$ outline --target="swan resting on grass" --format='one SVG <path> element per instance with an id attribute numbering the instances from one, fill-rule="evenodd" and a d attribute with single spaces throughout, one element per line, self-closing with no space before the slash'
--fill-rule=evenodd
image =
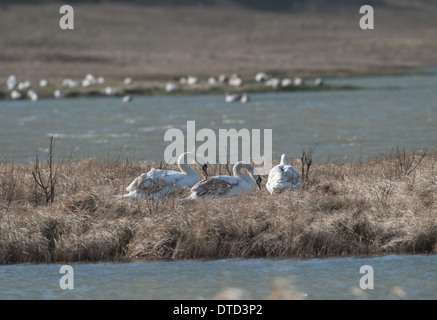
<path id="1" fill-rule="evenodd" d="M 126 189 L 129 193 L 122 195 L 115 195 L 114 198 L 127 198 L 136 199 L 146 197 L 162 198 L 166 196 L 173 195 L 179 192 L 184 188 L 190 188 L 200 181 L 200 175 L 186 163 L 185 157 L 195 160 L 195 164 L 200 167 L 207 177 L 207 171 L 208 165 L 206 161 L 196 154 L 189 152 L 187 152 L 180 155 L 177 162 L 180 172 L 171 170 L 164 170 L 152 168 L 149 172 L 142 174 L 135 179 L 133 181 Z"/>
<path id="2" fill-rule="evenodd" d="M 272 194 L 276 193 L 280 193 L 288 189 L 296 190 L 300 187 L 301 183 L 301 179 L 298 172 L 293 166 L 289 165 L 286 155 L 282 153 L 280 164 L 272 168 L 269 174 L 268 179 L 266 185 L 267 190 Z"/>
<path id="3" fill-rule="evenodd" d="M 235 195 L 253 192 L 256 184 L 260 190 L 261 188 L 260 184 L 262 180 L 260 176 L 253 174 L 254 167 L 249 163 L 240 161 L 235 164 L 233 168 L 233 176 L 220 175 L 204 179 L 196 184 L 191 189 L 191 195 L 183 200 L 195 200 L 205 198 L 218 198 L 235 196 Z M 247 174 L 241 172 L 242 168 L 246 170 Z"/>

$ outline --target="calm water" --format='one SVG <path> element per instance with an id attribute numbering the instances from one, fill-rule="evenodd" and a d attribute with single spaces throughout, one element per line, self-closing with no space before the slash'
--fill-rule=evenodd
<path id="1" fill-rule="evenodd" d="M 309 146 L 315 146 L 315 159 L 338 158 L 347 158 L 390 151 L 398 145 L 407 149 L 422 147 L 435 147 L 437 143 L 437 74 L 388 77 L 376 77 L 337 79 L 328 79 L 326 83 L 357 85 L 365 89 L 356 91 L 273 93 L 251 95 L 251 101 L 246 104 L 234 103 L 226 104 L 223 95 L 163 97 L 135 97 L 131 103 L 123 103 L 120 98 L 104 98 L 25 101 L 0 101 L 0 159 L 23 161 L 34 158 L 37 148 L 41 153 L 48 148 L 50 135 L 56 137 L 55 156 L 62 158 L 73 158 L 96 157 L 113 159 L 121 154 L 138 159 L 162 161 L 165 148 L 171 143 L 164 141 L 164 133 L 171 128 L 179 128 L 185 133 L 187 121 L 196 120 L 196 132 L 203 128 L 212 128 L 218 137 L 218 129 L 273 129 L 273 148 L 275 159 L 282 153 L 292 153 L 296 156 Z"/>
<path id="2" fill-rule="evenodd" d="M 59 273 L 61 265 L 16 265 L 0 266 L 0 299 L 166 299 L 170 300 L 183 299 L 211 299 L 220 292 L 232 288 L 238 290 L 240 299 L 264 299 L 269 295 L 271 283 L 280 282 L 285 289 L 290 290 L 306 299 L 437 299 L 437 255 L 417 255 L 415 256 L 390 256 L 371 258 L 314 259 L 301 261 L 291 260 L 267 260 L 263 259 L 200 261 L 150 262 L 103 264 L 72 264 L 74 275 L 74 289 L 61 289 L 59 283 L 63 274 Z M 360 289 L 360 279 L 369 275 L 367 271 L 360 274 L 360 269 L 364 264 L 373 267 L 373 289 Z"/>

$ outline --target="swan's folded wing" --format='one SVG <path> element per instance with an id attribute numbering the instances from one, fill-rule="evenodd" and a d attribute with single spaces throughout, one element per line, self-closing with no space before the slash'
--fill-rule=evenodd
<path id="1" fill-rule="evenodd" d="M 218 197 L 228 195 L 230 190 L 236 185 L 238 185 L 238 181 L 234 182 L 230 180 L 218 179 L 205 179 L 193 186 L 191 190 L 194 195 L 201 197 Z"/>
<path id="2" fill-rule="evenodd" d="M 280 165 L 273 167 L 270 172 L 267 180 L 270 181 L 280 181 L 284 179 L 286 179 L 284 171 L 284 166 Z"/>
<path id="3" fill-rule="evenodd" d="M 295 168 L 291 166 L 285 166 L 284 168 L 283 182 L 289 182 L 296 186 L 296 185 L 300 185 L 301 179 L 299 174 Z"/>
<path id="4" fill-rule="evenodd" d="M 162 191 L 166 188 L 170 189 L 177 185 L 178 181 L 181 177 L 180 178 L 181 174 L 177 172 L 164 170 L 157 170 L 152 168 L 149 172 L 142 174 L 133 181 L 126 189 L 129 192 L 134 192 L 148 194 L 158 193 Z"/>
<path id="5" fill-rule="evenodd" d="M 148 174 L 144 173 L 143 173 L 132 181 L 131 184 L 125 189 L 129 192 L 132 192 L 137 190 L 139 186 L 140 185 L 142 184 L 144 180 L 146 175 Z"/>

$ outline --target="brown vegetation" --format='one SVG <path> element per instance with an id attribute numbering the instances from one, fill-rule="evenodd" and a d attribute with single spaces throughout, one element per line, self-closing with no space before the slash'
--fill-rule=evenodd
<path id="1" fill-rule="evenodd" d="M 199 5 L 199 1 L 190 1 L 185 5 L 167 6 L 156 0 L 154 5 L 107 1 L 74 3 L 75 30 L 60 30 L 59 25 L 61 2 L 19 4 L 15 1 L 0 4 L 0 30 L 4 30 L 0 39 L 0 79 L 3 83 L 10 74 L 14 74 L 21 80 L 28 79 L 36 83 L 43 77 L 52 82 L 66 78 L 81 79 L 88 73 L 118 82 L 129 76 L 136 80 L 169 80 L 175 77 L 194 75 L 202 77 L 238 72 L 251 80 L 257 71 L 272 72 L 279 76 L 331 76 L 404 71 L 410 68 L 435 66 L 437 61 L 435 56 L 437 24 L 435 17 L 436 5 L 434 1 L 408 1 L 388 0 L 371 2 L 375 7 L 375 31 L 364 31 L 359 28 L 359 9 L 362 3 L 358 1 L 306 1 L 312 6 L 303 7 L 292 5 L 274 10 L 257 10 L 254 1 L 225 1 L 215 0 L 212 5 Z M 279 1 L 283 4 L 293 3 L 297 1 Z M 256 1 L 262 5 L 271 1 Z"/>
<path id="2" fill-rule="evenodd" d="M 412 162 L 412 154 L 394 153 L 369 160 L 349 163 L 313 163 L 304 187 L 297 191 L 271 196 L 264 187 L 252 194 L 229 199 L 215 199 L 192 202 L 180 202 L 177 198 L 133 200 L 112 198 L 112 195 L 123 193 L 125 187 L 138 175 L 149 170 L 155 164 L 120 160 L 106 162 L 101 160 L 61 161 L 56 163 L 57 178 L 53 203 L 46 201 L 46 196 L 33 177 L 34 163 L 22 164 L 11 162 L 0 163 L 0 263 L 125 260 L 137 258 L 149 260 L 188 259 L 209 259 L 239 257 L 317 257 L 403 253 L 437 253 L 437 153 L 428 151 L 414 171 L 406 175 L 401 171 L 401 161 Z M 39 169 L 44 177 L 49 173 L 49 164 L 40 160 Z"/>

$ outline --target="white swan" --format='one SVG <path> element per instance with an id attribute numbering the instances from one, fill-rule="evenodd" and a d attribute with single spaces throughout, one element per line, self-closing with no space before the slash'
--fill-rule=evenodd
<path id="1" fill-rule="evenodd" d="M 106 95 L 113 96 L 111 95 L 116 95 L 117 92 L 111 87 L 106 87 L 105 90 Z"/>
<path id="2" fill-rule="evenodd" d="M 190 85 L 194 85 L 198 83 L 199 82 L 197 77 L 193 76 L 188 76 L 187 79 L 187 84 Z"/>
<path id="3" fill-rule="evenodd" d="M 255 79 L 258 82 L 264 82 L 269 80 L 270 78 L 270 76 L 263 72 L 260 72 L 256 74 Z"/>
<path id="4" fill-rule="evenodd" d="M 18 90 L 26 90 L 32 87 L 33 87 L 33 83 L 28 80 L 27 80 L 23 82 L 19 82 L 18 85 Z"/>
<path id="5" fill-rule="evenodd" d="M 225 101 L 228 103 L 236 102 L 240 101 L 241 103 L 245 103 L 249 101 L 250 101 L 250 99 L 247 93 L 239 94 L 234 94 L 226 93 L 225 96 Z"/>
<path id="6" fill-rule="evenodd" d="M 266 185 L 267 190 L 272 194 L 276 193 L 280 193 L 287 189 L 297 190 L 301 184 L 301 179 L 296 169 L 292 166 L 288 164 L 287 158 L 285 154 L 282 154 L 280 164 L 272 168 L 269 174 L 268 179 Z"/>
<path id="7" fill-rule="evenodd" d="M 179 86 L 172 82 L 167 82 L 169 83 L 166 83 L 165 87 L 165 91 L 168 92 L 175 92 L 180 90 L 180 87 Z"/>
<path id="8" fill-rule="evenodd" d="M 76 81 L 71 79 L 64 79 L 62 82 L 62 86 L 64 87 L 68 87 L 72 88 L 80 86 L 78 85 L 80 84 Z"/>
<path id="9" fill-rule="evenodd" d="M 30 90 L 27 92 L 27 96 L 33 101 L 37 101 L 38 99 L 38 95 L 34 90 Z"/>
<path id="10" fill-rule="evenodd" d="M 221 74 L 218 79 L 219 83 L 227 83 L 228 81 L 228 77 L 226 75 L 222 74 Z"/>
<path id="11" fill-rule="evenodd" d="M 183 200 L 195 200 L 205 198 L 215 198 L 235 196 L 235 195 L 249 193 L 254 191 L 254 189 L 256 184 L 260 190 L 261 177 L 253 173 L 254 168 L 251 164 L 240 161 L 235 164 L 233 168 L 233 176 L 220 175 L 204 179 L 196 184 L 191 189 L 191 195 Z M 248 175 L 241 173 L 242 168 L 247 171 Z"/>
<path id="12" fill-rule="evenodd" d="M 225 96 L 225 101 L 228 103 L 239 101 L 241 101 L 241 96 L 242 98 L 241 94 L 232 94 L 226 93 Z"/>
<path id="13" fill-rule="evenodd" d="M 284 88 L 292 86 L 293 82 L 293 80 L 289 78 L 284 78 L 286 79 L 282 79 L 281 84 L 282 87 Z"/>
<path id="14" fill-rule="evenodd" d="M 125 102 L 129 102 L 133 100 L 133 99 L 131 95 L 127 95 L 123 97 L 122 101 Z"/>
<path id="15" fill-rule="evenodd" d="M 278 89 L 281 85 L 281 80 L 278 78 L 274 78 L 276 77 L 272 78 L 271 78 L 266 81 L 265 80 L 265 85 L 271 87 L 275 89 Z"/>
<path id="16" fill-rule="evenodd" d="M 241 76 L 241 75 L 235 73 L 231 75 L 228 81 L 229 86 L 240 87 L 243 85 L 243 80 Z"/>
<path id="17" fill-rule="evenodd" d="M 250 99 L 250 98 L 247 93 L 243 93 L 240 100 L 241 103 L 246 103 L 251 100 Z"/>
<path id="18" fill-rule="evenodd" d="M 152 168 L 149 172 L 142 174 L 135 179 L 133 181 L 126 189 L 129 193 L 122 195 L 115 195 L 116 198 L 140 198 L 148 196 L 151 197 L 160 198 L 177 193 L 184 187 L 190 188 L 200 180 L 199 174 L 186 163 L 185 158 L 186 157 L 193 159 L 198 166 L 202 168 L 203 172 L 207 175 L 207 170 L 208 164 L 201 157 L 190 152 L 187 152 L 180 155 L 177 162 L 179 168 L 181 172 L 170 170 L 164 170 Z M 204 164 L 199 164 L 199 160 Z"/>
<path id="19" fill-rule="evenodd" d="M 22 96 L 20 92 L 15 90 L 14 89 L 11 93 L 11 99 L 16 100 L 21 99 Z"/>
<path id="20" fill-rule="evenodd" d="M 12 90 L 17 86 L 18 82 L 17 77 L 14 75 L 10 75 L 8 78 L 6 83 L 7 83 L 8 90 Z"/>
<path id="21" fill-rule="evenodd" d="M 293 85 L 295 86 L 299 86 L 304 85 L 304 79 L 300 77 L 296 77 L 295 79 L 294 77 Z"/>
<path id="22" fill-rule="evenodd" d="M 323 81 L 322 78 L 316 78 L 314 82 L 315 87 L 316 86 L 320 86 L 323 85 Z"/>
<path id="23" fill-rule="evenodd" d="M 61 90 L 57 89 L 54 91 L 54 97 L 58 99 L 63 98 L 64 96 L 64 95 Z"/>

